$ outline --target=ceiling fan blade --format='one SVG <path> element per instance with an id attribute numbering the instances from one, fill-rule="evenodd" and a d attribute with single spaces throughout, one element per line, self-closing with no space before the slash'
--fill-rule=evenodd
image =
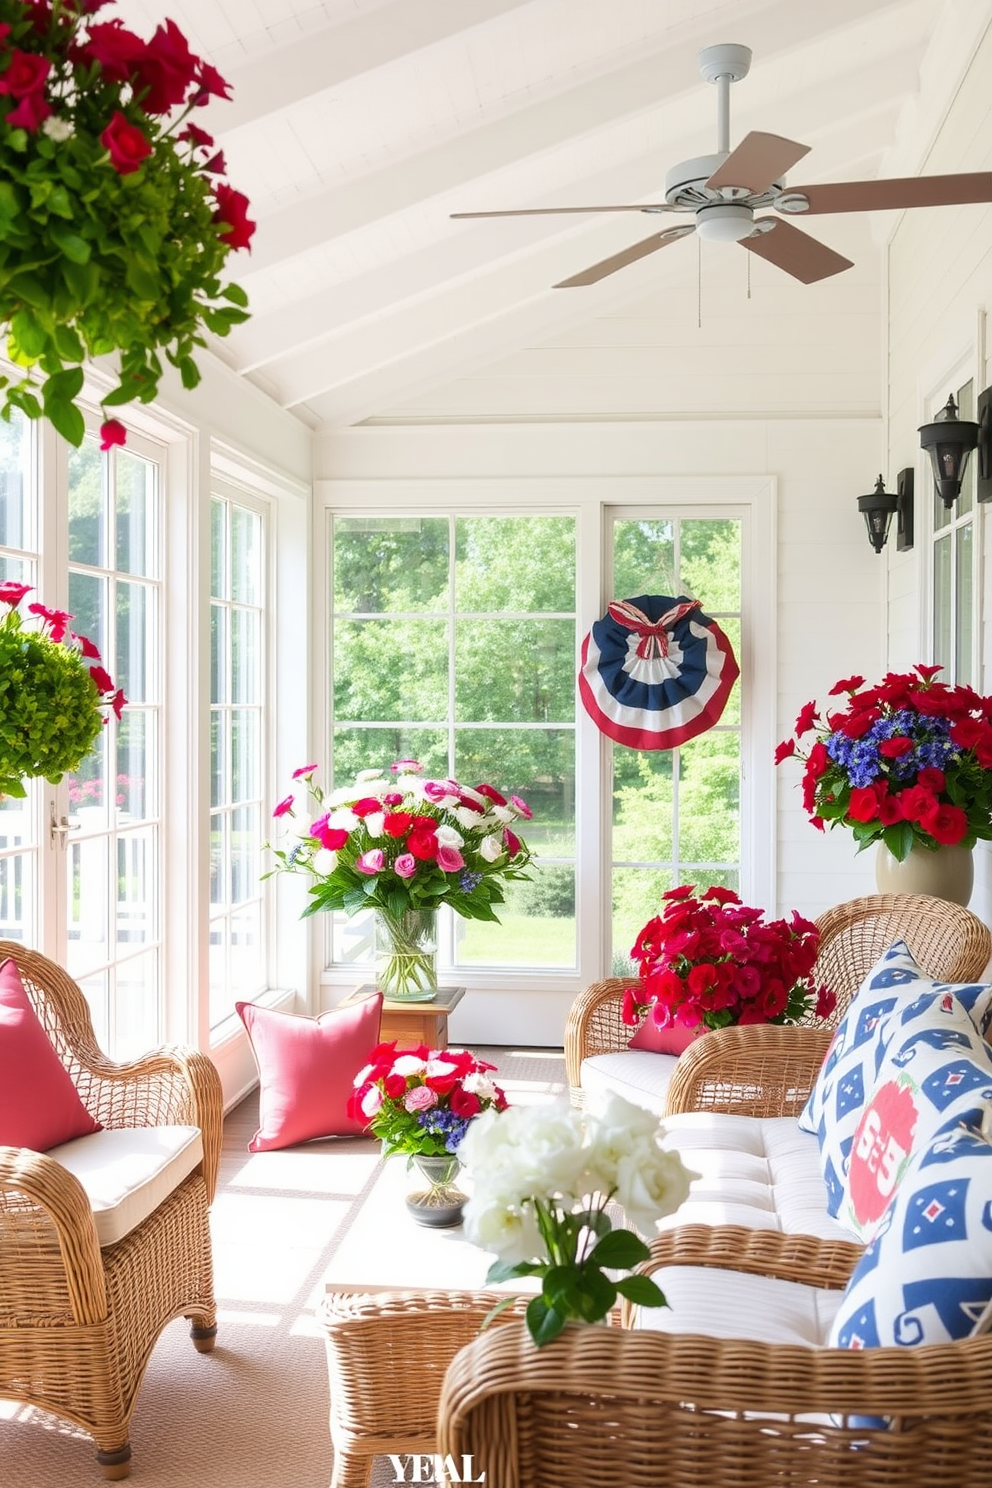
<path id="1" fill-rule="evenodd" d="M 773 228 L 741 240 L 741 246 L 759 255 L 802 282 L 808 284 L 823 279 L 853 266 L 852 262 L 797 228 L 792 223 L 776 218 L 762 218 L 761 222 L 773 221 Z"/>
<path id="2" fill-rule="evenodd" d="M 707 187 L 718 188 L 733 186 L 745 188 L 752 194 L 761 194 L 767 190 L 800 159 L 809 152 L 810 147 L 771 133 L 753 131 L 748 133 L 727 159 L 706 182 Z"/>
<path id="3" fill-rule="evenodd" d="M 831 213 L 963 204 L 992 201 L 992 171 L 969 173 L 814 185 L 807 187 L 787 187 L 787 195 L 798 193 L 809 200 L 809 213 Z"/>
<path id="4" fill-rule="evenodd" d="M 554 288 L 573 287 L 583 287 L 595 283 L 634 262 L 693 232 L 695 228 L 689 224 L 665 230 L 626 249 L 553 286 Z"/>
<path id="5" fill-rule="evenodd" d="M 510 209 L 487 211 L 457 212 L 448 215 L 453 219 L 465 219 L 567 214 L 627 212 L 648 212 L 655 213 L 672 210 L 667 203 L 649 203 L 642 204 L 516 209 Z"/>

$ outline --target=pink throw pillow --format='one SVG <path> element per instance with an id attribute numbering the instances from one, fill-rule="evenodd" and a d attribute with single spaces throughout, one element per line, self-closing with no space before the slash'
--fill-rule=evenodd
<path id="1" fill-rule="evenodd" d="M 0 1145 L 28 1148 L 40 1152 L 101 1129 L 82 1103 L 72 1079 L 58 1057 L 25 990 L 15 963 L 10 957 L 0 964 Z"/>
<path id="2" fill-rule="evenodd" d="M 248 1151 L 259 1152 L 289 1147 L 317 1138 L 362 1134 L 366 1126 L 347 1115 L 347 1104 L 356 1074 L 363 1068 L 378 1040 L 383 997 L 379 992 L 347 1008 L 332 1009 L 315 1018 L 277 1011 L 243 1001 L 235 1004 L 250 1039 L 259 1074 L 260 1086 L 259 1128 L 249 1144 Z"/>
<path id="3" fill-rule="evenodd" d="M 703 1024 L 691 1028 L 681 1024 L 673 1024 L 666 1027 L 661 1027 L 655 1023 L 649 1011 L 629 1042 L 629 1048 L 673 1055 L 677 1056 L 685 1052 L 696 1039 L 709 1031 Z"/>

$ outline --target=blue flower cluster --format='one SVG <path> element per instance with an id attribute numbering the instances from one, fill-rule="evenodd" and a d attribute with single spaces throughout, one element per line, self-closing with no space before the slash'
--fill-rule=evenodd
<path id="1" fill-rule="evenodd" d="M 432 1108 L 417 1113 L 417 1121 L 430 1135 L 444 1139 L 445 1147 L 448 1152 L 454 1153 L 464 1136 L 469 1124 L 469 1118 L 458 1116 L 448 1109 Z"/>
<path id="2" fill-rule="evenodd" d="M 459 884 L 462 892 L 469 894 L 482 882 L 483 874 L 466 870 L 460 875 Z"/>
<path id="3" fill-rule="evenodd" d="M 852 788 L 868 788 L 879 778 L 887 778 L 897 784 L 905 784 L 916 779 L 920 769 L 931 768 L 945 770 L 948 762 L 958 757 L 961 749 L 950 740 L 950 724 L 948 720 L 907 710 L 901 710 L 877 720 L 861 739 L 852 739 L 842 732 L 834 732 L 825 739 L 825 747 L 832 761 L 846 771 Z M 878 744 L 897 736 L 909 738 L 914 747 L 898 758 L 887 758 L 879 754 Z"/>

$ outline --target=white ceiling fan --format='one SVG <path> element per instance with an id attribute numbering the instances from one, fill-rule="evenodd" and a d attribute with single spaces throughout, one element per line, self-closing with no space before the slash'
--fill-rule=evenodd
<path id="1" fill-rule="evenodd" d="M 794 216 L 973 203 L 992 201 L 992 171 L 803 186 L 785 186 L 785 173 L 809 152 L 809 147 L 775 134 L 750 131 L 732 152 L 729 141 L 729 85 L 747 76 L 751 63 L 751 49 L 734 43 L 704 47 L 697 59 L 701 76 L 718 87 L 718 151 L 682 162 L 667 172 L 664 202 L 627 205 L 509 209 L 451 213 L 457 219 L 568 214 L 627 212 L 692 214 L 693 222 L 668 227 L 556 284 L 555 288 L 582 287 L 596 282 L 694 232 L 706 240 L 738 242 L 803 283 L 812 283 L 852 267 L 851 261 L 796 227 L 789 219 Z M 754 216 L 764 208 L 783 216 Z"/>

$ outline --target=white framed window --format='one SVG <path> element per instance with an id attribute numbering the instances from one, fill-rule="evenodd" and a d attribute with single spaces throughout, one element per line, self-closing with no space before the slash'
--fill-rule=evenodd
<path id="1" fill-rule="evenodd" d="M 328 596 L 315 659 L 315 696 L 323 694 L 326 729 L 322 768 L 328 783 L 349 783 L 356 769 L 412 755 L 428 768 L 465 777 L 465 763 L 537 806 L 524 834 L 540 860 L 532 884 L 522 884 L 511 908 L 526 941 L 495 926 L 478 960 L 472 959 L 473 933 L 452 925 L 440 955 L 441 975 L 478 991 L 516 992 L 534 1025 L 537 989 L 571 992 L 625 964 L 632 937 L 674 880 L 732 884 L 758 903 L 774 899 L 773 803 L 768 770 L 747 769 L 749 759 L 771 759 L 775 685 L 761 689 L 760 677 L 774 677 L 774 484 L 767 478 L 624 477 L 580 480 L 343 480 L 318 483 L 318 509 L 324 508 L 326 576 L 315 573 L 315 590 Z M 730 637 L 743 673 L 719 724 L 675 755 L 623 750 L 600 734 L 577 700 L 576 677 L 582 638 L 611 598 L 687 591 L 698 597 Z M 369 933 L 343 917 L 321 916 L 325 933 L 324 983 L 337 988 L 359 983 L 369 950 Z M 499 777 L 511 761 L 530 757 L 530 779 Z M 488 666 L 488 686 L 461 677 L 480 657 Z M 749 660 L 755 635 L 761 635 L 764 665 L 757 681 Z M 534 736 L 544 752 L 514 756 Z M 468 557 L 475 538 L 482 564 Z M 546 1026 L 561 1031 L 557 1010 Z"/>
<path id="2" fill-rule="evenodd" d="M 266 581 L 268 554 L 266 506 L 250 494 L 215 479 L 211 501 L 210 544 L 210 899 L 209 916 L 210 1026 L 214 1029 L 233 1013 L 235 999 L 252 997 L 267 987 L 261 874 L 264 827 L 263 797 L 266 779 Z"/>

